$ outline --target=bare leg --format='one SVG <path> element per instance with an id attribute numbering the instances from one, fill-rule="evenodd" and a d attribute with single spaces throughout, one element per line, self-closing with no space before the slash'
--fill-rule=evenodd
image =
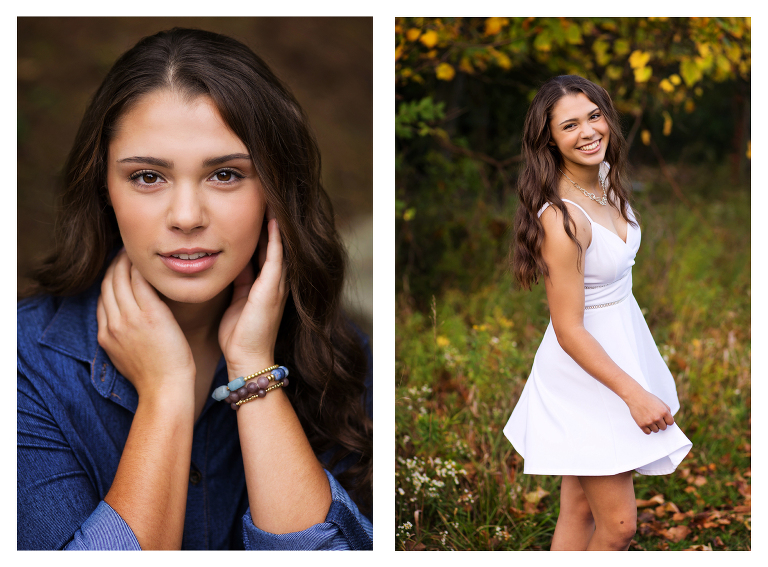
<path id="1" fill-rule="evenodd" d="M 611 476 L 582 476 L 578 478 L 595 520 L 595 531 L 588 543 L 587 550 L 627 550 L 636 531 L 637 510 L 631 471 Z"/>
<path id="2" fill-rule="evenodd" d="M 563 476 L 561 481 L 560 502 L 560 510 L 550 550 L 586 550 L 595 528 L 594 520 L 585 494 L 577 477 L 573 476 Z"/>

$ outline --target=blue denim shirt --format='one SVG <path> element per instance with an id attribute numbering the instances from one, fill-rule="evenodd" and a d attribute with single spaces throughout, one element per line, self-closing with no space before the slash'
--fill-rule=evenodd
<path id="1" fill-rule="evenodd" d="M 115 475 L 138 402 L 138 394 L 130 382 L 117 371 L 97 341 L 96 305 L 101 286 L 99 281 L 83 294 L 65 298 L 43 297 L 19 301 L 17 313 L 18 372 L 17 395 L 17 549 L 141 549 L 129 525 L 104 500 Z M 235 411 L 209 397 L 194 427 L 191 462 L 182 549 L 372 549 L 372 526 L 332 475 L 345 470 L 343 462 L 328 474 L 333 501 L 325 521 L 300 532 L 276 535 L 262 531 L 251 521 Z M 370 348 L 365 338 L 368 361 L 366 408 L 372 416 L 372 368 Z M 228 382 L 224 357 L 220 359 L 211 389 Z M 331 455 L 321 455 L 322 463 Z"/>

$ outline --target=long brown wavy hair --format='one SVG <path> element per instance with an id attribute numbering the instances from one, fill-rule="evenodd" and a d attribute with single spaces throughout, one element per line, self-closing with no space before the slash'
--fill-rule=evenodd
<path id="1" fill-rule="evenodd" d="M 547 202 L 561 210 L 565 231 L 578 248 L 577 264 L 580 268 L 583 250 L 575 236 L 575 226 L 564 203 L 558 195 L 559 170 L 562 166 L 562 156 L 553 142 L 549 124 L 555 104 L 564 96 L 582 93 L 601 110 L 610 129 L 610 139 L 606 149 L 605 160 L 610 166 L 607 180 L 609 201 L 618 204 L 619 212 L 627 222 L 637 226 L 627 215 L 629 196 L 627 175 L 626 143 L 621 131 L 619 116 L 607 91 L 595 83 L 576 75 L 565 75 L 552 78 L 543 84 L 535 96 L 528 110 L 524 124 L 522 147 L 524 165 L 517 184 L 519 202 L 514 221 L 514 240 L 511 244 L 512 268 L 515 278 L 522 288 L 530 290 L 533 285 L 538 283 L 540 276 L 548 277 L 548 268 L 541 254 L 545 231 L 537 213 Z"/>
<path id="2" fill-rule="evenodd" d="M 106 189 L 107 150 L 118 119 L 144 95 L 160 89 L 171 89 L 191 97 L 210 96 L 224 121 L 248 148 L 263 187 L 265 200 L 279 221 L 290 292 L 278 334 L 275 356 L 291 369 L 291 385 L 286 391 L 313 448 L 318 455 L 337 448 L 327 465 L 329 469 L 342 460 L 353 463 L 338 479 L 365 513 L 372 509 L 372 421 L 366 414 L 364 405 L 367 358 L 359 335 L 342 312 L 341 297 L 347 258 L 335 226 L 331 202 L 322 185 L 320 153 L 304 112 L 289 90 L 250 48 L 227 36 L 199 30 L 174 28 L 143 39 L 117 60 L 88 105 L 65 166 L 63 191 L 56 220 L 54 249 L 32 274 L 35 284 L 25 295 L 48 294 L 63 296 L 82 292 L 102 277 L 110 252 L 123 244 Z"/>

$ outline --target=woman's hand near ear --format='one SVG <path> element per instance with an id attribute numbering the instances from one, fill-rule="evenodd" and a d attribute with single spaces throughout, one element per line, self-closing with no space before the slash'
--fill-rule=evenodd
<path id="1" fill-rule="evenodd" d="M 250 262 L 235 280 L 231 305 L 224 314 L 219 327 L 219 342 L 230 372 L 230 380 L 270 366 L 274 363 L 274 351 L 277 335 L 288 294 L 285 265 L 279 227 L 276 218 L 270 217 L 262 230 L 258 247 L 258 256 L 260 271 L 258 277 L 254 277 L 253 267 Z"/>

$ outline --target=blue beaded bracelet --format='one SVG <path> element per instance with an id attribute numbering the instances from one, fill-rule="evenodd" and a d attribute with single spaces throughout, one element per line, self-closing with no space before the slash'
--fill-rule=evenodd
<path id="1" fill-rule="evenodd" d="M 282 380 L 289 375 L 288 369 L 283 366 L 274 365 L 263 370 L 245 377 L 239 377 L 225 385 L 216 388 L 212 394 L 212 398 L 217 401 L 223 401 L 232 393 L 244 387 L 247 381 L 258 376 L 263 377 L 270 375 L 277 381 Z M 267 374 L 270 370 L 271 374 Z"/>

